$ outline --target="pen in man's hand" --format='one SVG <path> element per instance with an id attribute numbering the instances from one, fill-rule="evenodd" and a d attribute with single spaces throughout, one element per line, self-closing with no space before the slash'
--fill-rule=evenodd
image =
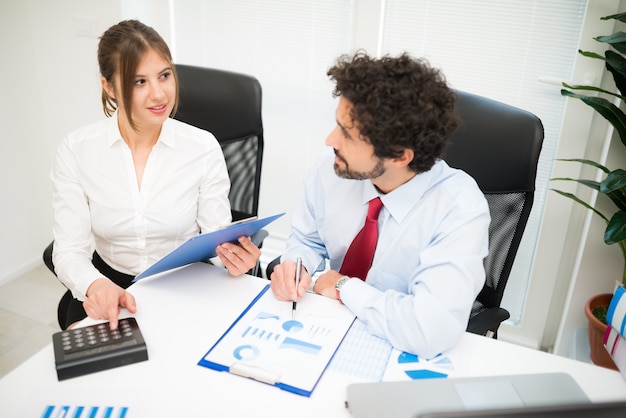
<path id="1" fill-rule="evenodd" d="M 296 263 L 295 282 L 296 294 L 296 298 L 292 303 L 292 319 L 295 315 L 295 313 L 297 301 L 297 290 L 299 285 L 301 273 L 302 261 L 300 257 L 298 257 Z"/>

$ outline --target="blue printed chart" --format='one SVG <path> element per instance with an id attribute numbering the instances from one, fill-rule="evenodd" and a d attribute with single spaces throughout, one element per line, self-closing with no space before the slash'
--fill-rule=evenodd
<path id="1" fill-rule="evenodd" d="M 298 302 L 295 315 L 292 311 L 292 302 L 278 301 L 267 286 L 252 302 L 230 328 L 199 362 L 199 365 L 221 371 L 228 371 L 272 384 L 280 383 L 281 388 L 309 396 L 334 354 L 354 320 L 354 315 L 343 305 L 334 300 L 315 294 L 307 294 Z"/>
<path id="2" fill-rule="evenodd" d="M 156 417 L 161 410 L 155 404 L 143 402 L 137 395 L 135 391 L 116 390 L 113 399 L 107 378 L 102 378 L 102 385 L 97 378 L 89 384 L 68 386 L 74 388 L 68 391 L 68 387 L 62 384 L 52 385 L 47 384 L 42 385 L 35 379 L 16 415 L 10 416 L 47 418 L 129 418 L 141 416 Z M 7 416 L 1 412 L 0 416 Z M 4 410 L 0 406 L 0 411 Z"/>
<path id="3" fill-rule="evenodd" d="M 127 407 L 99 406 L 65 405 L 47 405 L 39 416 L 43 418 L 71 417 L 74 418 L 126 418 L 129 408 Z"/>
<path id="4" fill-rule="evenodd" d="M 406 352 L 401 352 L 394 350 L 388 364 L 384 380 L 401 379 L 413 379 L 446 378 L 455 368 L 453 361 L 447 356 L 442 354 L 430 359 L 423 358 Z"/>

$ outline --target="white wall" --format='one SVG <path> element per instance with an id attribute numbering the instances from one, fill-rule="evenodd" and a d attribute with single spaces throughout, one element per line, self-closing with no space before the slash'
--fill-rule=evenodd
<path id="1" fill-rule="evenodd" d="M 55 149 L 63 136 L 71 130 L 102 117 L 98 72 L 96 59 L 97 37 L 106 28 L 119 20 L 120 12 L 119 3 L 112 1 L 78 0 L 55 1 L 41 0 L 21 0 L 17 1 L 3 1 L 0 5 L 0 49 L 2 53 L 0 76 L 2 80 L 2 99 L 0 103 L 0 125 L 5 133 L 0 143 L 0 194 L 2 198 L 0 213 L 0 283 L 10 280 L 41 262 L 42 251 L 52 238 L 51 225 L 51 192 L 49 173 Z M 78 36 L 77 32 L 86 32 L 89 36 Z"/>

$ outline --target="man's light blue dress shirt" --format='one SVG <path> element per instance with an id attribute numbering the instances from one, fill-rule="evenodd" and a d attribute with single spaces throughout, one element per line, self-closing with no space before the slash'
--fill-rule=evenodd
<path id="1" fill-rule="evenodd" d="M 398 349 L 429 358 L 453 346 L 465 330 L 473 302 L 483 286 L 485 278 L 483 261 L 488 251 L 488 230 L 490 218 L 487 202 L 473 178 L 440 160 L 427 172 L 418 175 L 388 194 L 380 194 L 369 180 L 350 180 L 339 178 L 333 170 L 334 155 L 330 153 L 324 155 L 314 163 L 305 177 L 303 199 L 293 216 L 291 233 L 282 260 L 295 260 L 299 255 L 310 274 L 325 269 L 327 258 L 331 269 L 338 270 L 349 245 L 363 225 L 369 200 L 379 195 L 384 203 L 379 219 L 379 238 L 372 266 L 365 281 L 351 279 L 342 288 L 341 296 L 344 304 L 365 322 L 370 333 L 387 339 Z"/>

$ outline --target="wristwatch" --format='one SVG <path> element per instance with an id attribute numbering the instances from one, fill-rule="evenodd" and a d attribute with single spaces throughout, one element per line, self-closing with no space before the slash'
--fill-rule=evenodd
<path id="1" fill-rule="evenodd" d="M 343 276 L 336 282 L 335 287 L 336 291 L 337 299 L 340 299 L 340 292 L 342 287 L 347 281 L 351 279 L 351 277 L 347 276 Z"/>

